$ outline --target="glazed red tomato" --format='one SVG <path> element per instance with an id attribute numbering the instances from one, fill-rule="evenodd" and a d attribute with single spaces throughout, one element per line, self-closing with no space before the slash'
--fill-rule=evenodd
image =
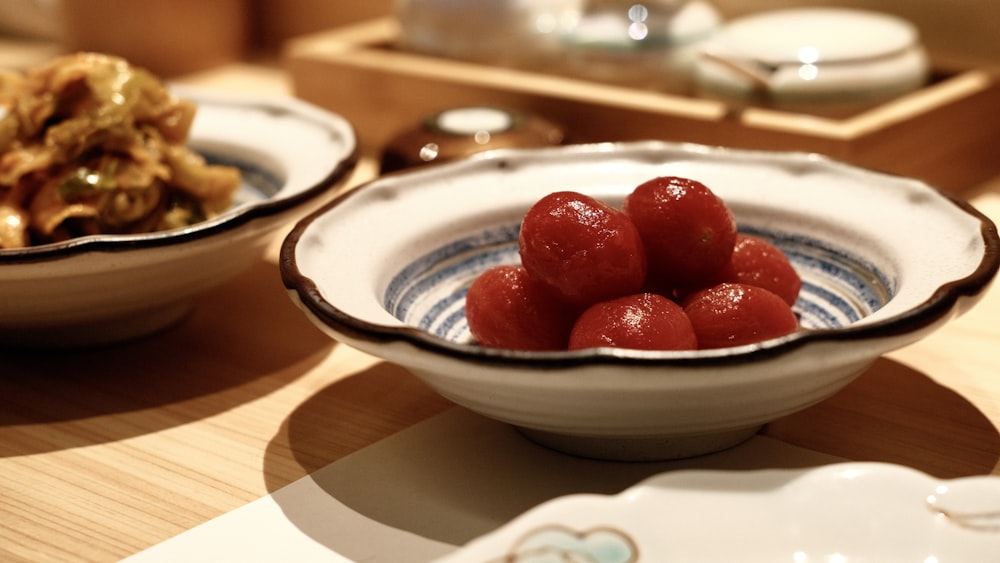
<path id="1" fill-rule="evenodd" d="M 691 179 L 671 176 L 655 178 L 639 185 L 625 199 L 623 210 L 632 220 L 639 231 L 648 256 L 650 276 L 655 278 L 656 287 L 696 287 L 701 285 L 724 266 L 732 254 L 737 232 L 734 217 L 724 202 L 702 183 Z"/>
<path id="2" fill-rule="evenodd" d="M 587 195 L 574 192 L 563 191 L 550 194 L 538 201 L 523 217 L 518 247 L 523 266 L 532 276 L 551 287 L 568 302 L 584 306 L 600 301 L 638 292 L 645 282 L 647 270 L 646 256 L 642 241 L 636 228 L 624 213 Z"/>
<path id="3" fill-rule="evenodd" d="M 760 287 L 736 283 L 724 283 L 695 293 L 685 300 L 683 308 L 694 328 L 700 349 L 724 348 L 753 343 L 789 334 L 798 328 L 798 320 L 791 308 L 780 296 Z"/>
<path id="4" fill-rule="evenodd" d="M 785 335 L 798 329 L 798 320 L 792 309 L 803 283 L 783 251 L 763 239 L 737 233 L 734 217 L 724 202 L 699 181 L 678 177 L 659 177 L 638 185 L 625 200 L 622 212 L 587 195 L 569 191 L 556 192 L 541 199 L 523 217 L 518 247 L 523 267 L 499 267 L 482 274 L 467 294 L 466 313 L 472 335 L 484 346 L 528 350 L 576 349 L 602 346 L 658 350 L 703 349 L 739 346 Z"/>
<path id="5" fill-rule="evenodd" d="M 552 295 L 550 289 L 531 277 L 524 268 L 513 266 L 498 266 L 485 271 L 473 283 L 467 292 L 465 309 L 467 321 L 472 335 L 482 345 L 488 347 L 524 350 L 557 350 L 566 349 L 570 331 L 578 313 Z"/>
<path id="6" fill-rule="evenodd" d="M 574 325 L 570 334 L 569 350 L 603 346 L 647 350 L 695 350 L 698 346 L 693 326 L 681 307 L 666 297 L 651 293 L 642 293 L 595 304 L 583 312 Z"/>
<path id="7" fill-rule="evenodd" d="M 729 262 L 716 277 L 717 282 L 736 282 L 765 288 L 778 295 L 790 305 L 795 304 L 802 286 L 802 280 L 784 253 L 778 248 L 764 239 L 744 234 L 738 234 L 732 256 Z"/>

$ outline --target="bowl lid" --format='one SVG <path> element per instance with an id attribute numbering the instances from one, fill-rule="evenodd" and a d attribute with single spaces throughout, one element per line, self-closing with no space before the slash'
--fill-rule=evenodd
<path id="1" fill-rule="evenodd" d="M 717 55 L 727 54 L 734 57 L 757 59 L 775 64 L 794 63 L 851 62 L 891 56 L 918 45 L 919 34 L 916 28 L 907 21 L 892 15 L 871 11 L 841 8 L 797 8 L 771 11 L 736 19 L 724 26 L 713 38 L 707 48 Z"/>

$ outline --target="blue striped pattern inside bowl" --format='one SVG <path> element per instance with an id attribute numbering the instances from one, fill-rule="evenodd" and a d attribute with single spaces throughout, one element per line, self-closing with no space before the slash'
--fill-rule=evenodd
<path id="1" fill-rule="evenodd" d="M 410 262 L 393 277 L 384 293 L 383 306 L 396 318 L 408 325 L 416 327 L 453 342 L 473 343 L 463 311 L 466 290 L 478 275 L 493 266 L 519 263 L 518 244 L 519 224 L 505 224 L 473 233 L 442 245 Z M 769 240 L 784 251 L 803 280 L 803 286 L 794 308 L 804 329 L 832 329 L 847 326 L 877 311 L 893 296 L 894 285 L 889 276 L 871 263 L 845 249 L 824 241 L 794 233 L 741 224 L 742 232 Z"/>

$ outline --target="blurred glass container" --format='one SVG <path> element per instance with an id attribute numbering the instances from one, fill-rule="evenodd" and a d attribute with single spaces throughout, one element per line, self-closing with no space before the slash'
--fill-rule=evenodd
<path id="1" fill-rule="evenodd" d="M 576 27 L 584 0 L 482 0 L 468 1 L 446 0 L 396 0 L 395 12 L 401 27 L 400 48 L 436 56 L 506 66 L 525 68 L 543 67 L 558 48 L 561 36 Z"/>
<path id="2" fill-rule="evenodd" d="M 511 109 L 493 106 L 483 105 L 454 108 L 429 115 L 415 127 L 404 131 L 389 141 L 383 151 L 381 162 L 381 172 L 388 172 L 432 163 L 457 159 L 482 151 L 504 148 L 534 148 L 559 145 L 564 141 L 565 133 L 561 126 L 539 116 Z"/>
<path id="3" fill-rule="evenodd" d="M 591 0 L 575 29 L 563 37 L 566 56 L 566 71 L 571 74 L 595 80 L 626 86 L 686 93 L 690 89 L 692 67 L 698 45 L 709 37 L 720 27 L 722 19 L 714 5 L 704 0 Z"/>
<path id="4" fill-rule="evenodd" d="M 708 96 L 748 102 L 760 102 L 780 106 L 863 103 L 892 97 L 921 87 L 929 77 L 929 62 L 915 26 L 897 16 L 871 11 L 843 8 L 793 8 L 765 12 L 733 20 L 702 46 L 695 64 L 695 75 L 699 92 Z"/>

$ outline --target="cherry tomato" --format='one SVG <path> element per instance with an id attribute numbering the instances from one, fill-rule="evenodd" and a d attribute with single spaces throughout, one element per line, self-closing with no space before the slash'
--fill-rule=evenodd
<path id="1" fill-rule="evenodd" d="M 526 350 L 566 350 L 570 331 L 578 312 L 555 298 L 547 287 L 531 277 L 524 268 L 513 266 L 498 266 L 483 272 L 471 285 L 466 295 L 465 312 L 470 331 L 479 344 L 487 347 Z"/>
<path id="2" fill-rule="evenodd" d="M 651 293 L 642 293 L 597 303 L 583 312 L 577 320 L 570 334 L 569 345 L 570 350 L 602 346 L 649 350 L 694 350 L 698 348 L 693 326 L 681 307 L 666 297 Z"/>
<path id="3" fill-rule="evenodd" d="M 764 239 L 744 234 L 739 234 L 730 260 L 716 278 L 718 282 L 734 282 L 757 286 L 769 290 L 778 295 L 790 305 L 795 304 L 802 286 L 802 280 L 784 253 L 778 248 Z"/>
<path id="4" fill-rule="evenodd" d="M 739 283 L 724 283 L 695 293 L 684 301 L 683 308 L 694 328 L 700 349 L 724 348 L 759 342 L 791 333 L 798 328 L 798 320 L 791 308 L 781 297 L 763 288 Z"/>
<path id="5" fill-rule="evenodd" d="M 624 213 L 587 195 L 574 192 L 563 191 L 549 194 L 537 202 L 524 216 L 520 232 L 519 249 L 523 266 L 532 276 L 551 287 L 568 302 L 584 306 L 600 301 L 638 292 L 644 284 L 647 270 L 646 256 L 642 241 L 636 228 Z"/>
<path id="6" fill-rule="evenodd" d="M 639 231 L 648 256 L 650 277 L 656 277 L 656 286 L 693 287 L 701 285 L 724 266 L 732 254 L 737 232 L 734 216 L 724 202 L 702 183 L 688 178 L 668 176 L 652 179 L 639 185 L 625 199 L 623 210 L 632 220 Z"/>

